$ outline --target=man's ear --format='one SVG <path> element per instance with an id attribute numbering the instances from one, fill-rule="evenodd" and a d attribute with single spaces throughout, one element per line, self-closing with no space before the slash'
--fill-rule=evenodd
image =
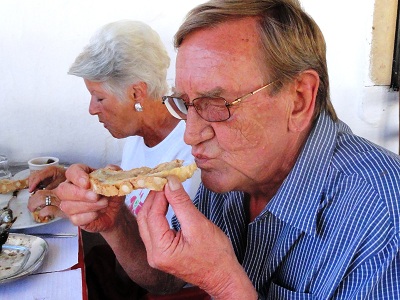
<path id="1" fill-rule="evenodd" d="M 295 94 L 292 101 L 290 114 L 288 122 L 288 129 L 294 132 L 298 132 L 302 131 L 308 127 L 312 121 L 314 113 L 315 103 L 320 80 L 318 73 L 314 70 L 305 70 L 298 75 L 294 82 L 294 90 Z"/>
<path id="2" fill-rule="evenodd" d="M 137 82 L 139 83 L 132 84 L 130 87 L 130 98 L 137 102 L 139 102 L 148 97 L 147 92 L 147 84 L 144 82 Z"/>

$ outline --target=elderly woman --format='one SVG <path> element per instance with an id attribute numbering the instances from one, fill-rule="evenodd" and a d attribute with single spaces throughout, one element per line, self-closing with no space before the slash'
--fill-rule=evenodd
<path id="1" fill-rule="evenodd" d="M 179 158 L 191 163 L 194 159 L 191 153 L 191 148 L 182 141 L 186 123 L 171 116 L 161 98 L 168 90 L 166 78 L 170 60 L 166 50 L 158 34 L 149 26 L 141 22 L 125 20 L 108 24 L 103 27 L 91 38 L 90 42 L 76 59 L 70 68 L 69 74 L 83 78 L 86 86 L 91 96 L 89 108 L 89 114 L 97 115 L 98 119 L 111 134 L 114 138 L 127 138 L 123 149 L 121 167 L 125 170 L 144 166 L 153 167 L 160 163 Z M 35 191 L 41 182 L 48 186 L 45 191 L 39 191 L 29 200 L 29 209 L 33 211 L 39 208 L 43 207 L 38 214 L 43 217 L 49 215 L 62 215 L 61 211 L 57 208 L 58 200 L 49 190 L 55 187 L 61 182 L 65 180 L 65 169 L 56 167 L 52 167 L 37 173 L 30 177 L 30 191 Z M 134 191 L 125 197 L 125 201 L 131 212 L 136 214 L 139 210 L 149 191 L 145 189 Z M 193 177 L 184 183 L 186 190 L 194 197 L 200 181 L 198 172 Z M 42 207 L 47 196 L 53 205 Z M 168 210 L 169 220 L 173 214 L 172 210 Z"/>
<path id="2" fill-rule="evenodd" d="M 166 50 L 158 34 L 144 23 L 135 21 L 118 21 L 104 26 L 95 34 L 70 68 L 69 73 L 82 78 L 91 96 L 89 108 L 89 113 L 96 116 L 114 138 L 126 138 L 122 156 L 121 168 L 125 170 L 143 166 L 154 167 L 160 163 L 178 158 L 188 163 L 193 162 L 194 158 L 191 154 L 191 148 L 184 143 L 183 138 L 186 122 L 178 120 L 169 113 L 161 98 L 168 90 L 166 78 L 170 60 Z M 123 297 L 121 293 L 126 293 L 125 297 L 131 297 L 137 287 L 128 281 L 123 284 L 123 277 L 116 279 L 114 274 L 110 275 L 100 284 L 96 281 L 91 289 L 93 277 L 106 273 L 107 266 L 113 270 L 113 253 L 105 247 L 96 247 L 105 258 L 98 263 L 92 261 L 92 258 L 99 260 L 99 252 L 94 255 L 88 255 L 86 259 L 90 300 L 97 296 L 101 299 L 109 298 L 113 299 Z M 28 208 L 32 211 L 39 209 L 40 218 L 50 215 L 64 216 L 58 207 L 59 201 L 52 190 L 61 182 L 65 180 L 65 168 L 51 167 L 30 176 L 30 191 L 37 191 L 29 200 Z M 150 191 L 143 189 L 134 191 L 125 197 L 126 208 L 135 216 Z M 194 197 L 200 182 L 200 172 L 196 172 L 193 177 L 184 183 L 186 190 Z M 170 208 L 167 213 L 168 220 L 172 217 L 173 212 Z M 46 186 L 46 190 L 37 190 L 40 184 Z M 51 206 L 42 206 L 50 200 Z"/>

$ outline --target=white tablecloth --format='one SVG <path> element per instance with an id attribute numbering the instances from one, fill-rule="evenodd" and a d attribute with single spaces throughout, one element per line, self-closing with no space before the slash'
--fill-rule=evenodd
<path id="1" fill-rule="evenodd" d="M 18 279 L 14 281 L 6 283 L 0 285 L 0 299 L 16 299 L 20 300 L 31 299 L 46 299 L 57 300 L 82 299 L 82 269 L 70 269 L 78 263 L 79 243 L 78 227 L 73 226 L 66 218 L 53 223 L 20 231 L 17 232 L 28 234 L 43 233 L 68 233 L 77 234 L 73 237 L 63 238 L 44 238 L 49 245 L 48 252 L 41 267 L 35 273 L 23 278 Z"/>

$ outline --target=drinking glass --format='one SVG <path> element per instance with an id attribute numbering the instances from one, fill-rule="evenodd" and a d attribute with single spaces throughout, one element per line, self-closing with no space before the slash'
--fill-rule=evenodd
<path id="1" fill-rule="evenodd" d="M 4 155 L 0 154 L 0 180 L 3 179 L 10 179 L 11 177 L 12 176 L 10 171 L 9 170 L 8 159 L 6 155 Z"/>

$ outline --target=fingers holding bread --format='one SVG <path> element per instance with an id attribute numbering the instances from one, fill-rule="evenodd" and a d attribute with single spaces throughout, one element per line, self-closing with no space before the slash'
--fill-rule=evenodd
<path id="1" fill-rule="evenodd" d="M 183 160 L 176 159 L 170 162 L 163 163 L 156 166 L 155 168 L 143 167 L 125 171 L 121 170 L 118 171 L 106 168 L 96 170 L 89 174 L 89 178 L 92 190 L 98 194 L 109 196 L 121 196 L 129 194 L 132 190 L 144 188 L 157 191 L 161 191 L 167 182 L 166 176 L 173 175 L 178 177 L 181 182 L 186 180 L 193 176 L 194 172 L 197 168 L 195 163 L 183 167 Z"/>

